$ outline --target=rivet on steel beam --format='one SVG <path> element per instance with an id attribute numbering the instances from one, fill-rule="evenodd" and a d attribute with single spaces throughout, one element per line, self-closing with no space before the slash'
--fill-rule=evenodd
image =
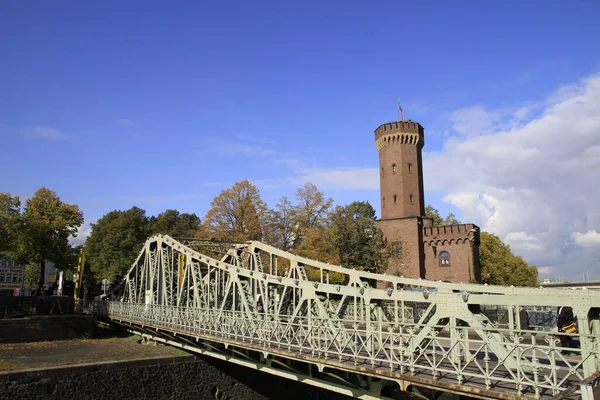
<path id="1" fill-rule="evenodd" d="M 430 293 L 428 289 L 424 289 L 423 292 L 423 297 L 426 299 L 428 299 Z"/>
<path id="2" fill-rule="evenodd" d="M 467 302 L 469 297 L 469 293 L 465 291 L 463 291 L 462 294 L 462 298 L 464 302 Z"/>
<path id="3" fill-rule="evenodd" d="M 299 280 L 297 279 L 295 279 L 294 282 L 297 287 L 299 284 Z"/>
<path id="4" fill-rule="evenodd" d="M 335 288 L 337 292 L 340 292 L 341 288 L 339 284 L 335 286 Z"/>
<path id="5" fill-rule="evenodd" d="M 363 295 L 365 291 L 365 288 L 363 287 L 362 286 L 359 290 L 360 294 Z"/>
<path id="6" fill-rule="evenodd" d="M 390 287 L 388 287 L 386 291 L 387 295 L 390 296 L 392 295 L 393 291 L 394 290 Z"/>

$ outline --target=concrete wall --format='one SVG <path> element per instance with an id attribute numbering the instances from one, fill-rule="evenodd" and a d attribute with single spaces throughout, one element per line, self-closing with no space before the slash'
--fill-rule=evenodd
<path id="1" fill-rule="evenodd" d="M 185 399 L 248 400 L 277 399 L 283 398 L 287 400 L 302 399 L 350 399 L 347 397 L 300 383 L 207 357 L 187 356 L 80 365 L 74 366 L 0 373 L 0 400 L 38 399 L 42 400 L 59 399 L 125 399 L 129 400 L 142 399 L 160 400 L 164 399 L 181 400 Z"/>

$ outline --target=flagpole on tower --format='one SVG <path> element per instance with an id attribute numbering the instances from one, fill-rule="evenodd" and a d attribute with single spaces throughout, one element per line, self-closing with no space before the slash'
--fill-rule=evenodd
<path id="1" fill-rule="evenodd" d="M 398 97 L 398 103 L 399 120 L 403 121 L 404 123 L 404 117 L 403 110 L 401 106 L 400 100 Z"/>

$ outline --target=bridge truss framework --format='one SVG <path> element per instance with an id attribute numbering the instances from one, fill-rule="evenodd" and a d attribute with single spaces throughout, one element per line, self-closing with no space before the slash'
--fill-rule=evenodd
<path id="1" fill-rule="evenodd" d="M 505 287 L 437 282 L 377 274 L 340 267 L 297 256 L 259 242 L 221 242 L 193 239 L 176 240 L 166 235 L 156 235 L 148 239 L 124 280 L 125 290 L 122 300 L 94 303 L 94 313 L 145 337 L 263 371 L 361 398 L 393 397 L 400 391 L 444 391 L 480 398 L 550 398 L 568 392 L 568 398 L 593 399 L 593 388 L 586 380 L 600 369 L 600 291 Z M 578 320 L 579 334 L 571 335 L 579 344 L 578 348 L 561 348 L 557 332 L 525 326 L 532 313 L 553 315 L 557 307 L 571 305 Z M 502 324 L 485 312 L 491 308 L 504 310 Z"/>

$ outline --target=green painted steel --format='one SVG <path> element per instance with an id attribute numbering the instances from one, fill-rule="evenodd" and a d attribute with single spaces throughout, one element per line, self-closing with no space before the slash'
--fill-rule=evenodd
<path id="1" fill-rule="evenodd" d="M 262 354 L 255 362 L 269 366 L 273 360 L 289 364 L 296 361 L 306 363 L 342 382 L 348 382 L 344 374 L 356 372 L 370 379 L 372 388 L 379 388 L 372 381 L 379 378 L 398 383 L 401 390 L 418 386 L 485 398 L 552 397 L 579 383 L 600 369 L 599 321 L 600 291 L 505 287 L 437 282 L 370 273 L 327 264 L 297 256 L 258 242 L 220 242 L 190 239 L 176 240 L 166 235 L 155 235 L 148 240 L 125 278 L 125 294 L 122 300 L 95 304 L 95 313 L 148 335 L 195 349 L 225 345 Z M 578 320 L 579 332 L 569 336 L 577 348 L 562 348 L 554 325 L 556 310 L 563 305 L 571 306 Z M 573 395 L 589 400 L 591 392 L 579 390 Z M 372 389 L 365 397 L 381 395 Z"/>

